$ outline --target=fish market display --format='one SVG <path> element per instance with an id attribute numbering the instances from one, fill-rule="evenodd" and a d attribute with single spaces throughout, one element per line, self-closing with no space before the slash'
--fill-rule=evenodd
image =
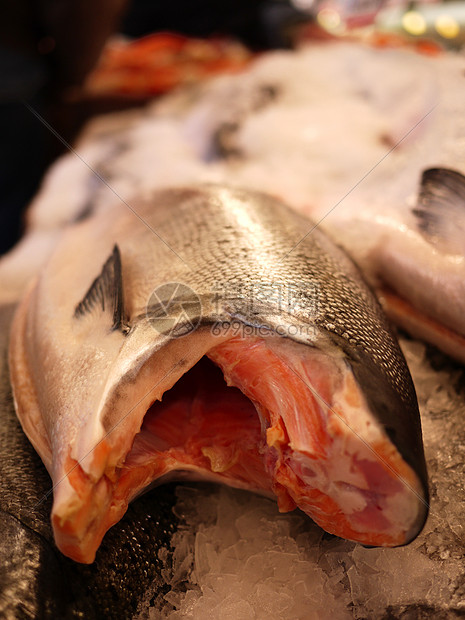
<path id="1" fill-rule="evenodd" d="M 266 195 L 218 186 L 163 191 L 144 201 L 132 201 L 140 218 L 118 203 L 111 222 L 106 212 L 87 219 L 66 232 L 38 280 L 20 304 L 12 329 L 10 367 L 18 415 L 25 431 L 48 468 L 54 484 L 53 528 L 58 546 L 67 556 L 90 563 L 104 534 L 126 511 L 128 502 L 154 481 L 178 471 L 276 495 L 282 511 L 300 507 L 329 532 L 368 544 L 393 546 L 406 543 L 417 534 L 426 517 L 426 478 L 415 394 L 402 355 L 378 306 L 353 265 L 319 230 L 301 244 L 297 253 L 286 256 L 309 222 Z M 241 391 L 226 388 L 221 375 L 204 363 L 190 381 L 180 379 L 206 355 L 221 369 L 227 384 Z M 179 320 L 172 326 L 166 308 L 179 311 Z"/>
<path id="2" fill-rule="evenodd" d="M 125 95 L 135 98 L 164 93 L 182 84 L 194 83 L 218 73 L 240 71 L 250 60 L 252 55 L 244 46 L 231 40 L 216 40 L 194 39 L 168 33 L 156 33 L 134 41 L 121 40 L 117 39 L 108 41 L 97 66 L 86 79 L 85 93 L 92 96 Z"/>
<path id="3" fill-rule="evenodd" d="M 328 530 L 367 543 L 400 544 L 415 535 L 425 517 L 425 477 L 418 420 L 410 381 L 401 369 L 409 394 L 387 399 L 399 428 L 380 433 L 375 448 L 358 429 L 359 422 L 377 434 L 390 413 L 373 406 L 369 385 L 377 385 L 376 397 L 392 389 L 393 379 L 372 346 L 359 368 L 370 368 L 369 380 L 356 374 L 360 324 L 342 333 L 335 319 L 312 324 L 309 341 L 299 331 L 309 297 L 297 298 L 285 323 L 286 330 L 299 326 L 290 343 L 268 333 L 277 329 L 276 295 L 258 290 L 258 322 L 250 320 L 250 297 L 257 282 L 271 283 L 274 264 L 262 243 L 266 269 L 255 273 L 250 287 L 225 286 L 218 271 L 231 265 L 209 266 L 200 286 L 194 285 L 190 265 L 194 246 L 182 235 L 186 220 L 160 219 L 147 206 L 160 188 L 211 182 L 233 186 L 268 192 L 314 220 L 316 225 L 290 215 L 285 228 L 277 289 L 283 291 L 285 268 L 303 258 L 315 240 L 344 264 L 338 275 L 357 272 L 317 230 L 324 227 L 356 260 L 394 321 L 463 361 L 463 221 L 464 57 L 423 58 L 405 50 L 380 51 L 353 44 L 314 45 L 297 52 L 267 54 L 242 75 L 222 78 L 165 98 L 143 111 L 109 116 L 90 125 L 76 149 L 53 166 L 28 214 L 27 235 L 0 263 L 1 301 L 14 304 L 29 287 L 17 316 L 12 345 L 12 369 L 21 421 L 52 475 L 55 495 L 53 525 L 60 548 L 80 561 L 90 561 L 104 531 L 122 515 L 127 505 L 155 477 L 163 483 L 180 464 L 198 476 L 277 495 L 281 509 L 299 505 Z M 463 442 L 459 411 L 464 401 L 444 390 L 437 406 L 433 384 L 443 375 L 428 368 L 428 379 L 421 379 L 429 361 L 416 360 L 420 401 L 426 414 L 434 512 L 413 548 L 382 551 L 375 568 L 366 559 L 379 552 L 341 541 L 333 560 L 340 568 L 344 603 L 353 617 L 421 617 L 421 613 L 459 613 L 464 585 L 460 575 L 465 549 L 459 515 L 463 491 L 455 475 Z M 279 411 L 270 406 L 270 385 L 250 385 L 250 374 L 265 376 L 270 364 L 302 386 L 294 402 L 312 402 L 314 436 L 312 470 L 299 457 L 308 450 L 294 443 Z M 190 453 L 181 426 L 169 422 L 191 415 L 207 439 L 212 420 L 225 429 L 218 407 L 204 407 L 188 414 L 184 400 L 203 402 L 207 392 L 228 411 L 232 406 L 242 426 L 226 429 L 242 452 L 234 463 L 234 451 L 199 442 L 197 454 Z M 358 464 L 354 476 L 335 489 L 328 428 L 340 428 L 349 445 L 346 466 L 358 449 L 384 470 L 388 492 L 380 491 L 366 464 Z M 173 325 L 163 314 L 167 301 L 186 302 L 186 289 L 158 288 L 171 272 L 169 283 L 185 282 L 196 295 L 189 297 L 180 331 L 197 328 L 179 338 L 163 338 Z M 388 575 L 389 557 L 408 558 L 392 565 L 392 575 L 419 574 L 408 586 L 411 598 L 394 586 L 391 597 L 378 595 L 377 575 Z M 255 204 L 233 220 L 247 239 L 232 256 L 246 261 L 256 229 Z M 356 436 L 334 414 L 355 395 L 363 405 L 363 416 L 350 424 Z M 369 305 L 371 326 L 379 321 L 397 360 L 401 357 L 377 305 L 363 293 L 356 302 Z M 383 518 L 370 531 L 351 517 L 381 504 Z M 312 286 L 310 308 L 317 318 L 325 315 L 325 286 Z M 132 509 L 109 531 L 102 544 L 126 545 L 119 526 L 132 515 Z M 154 361 L 170 342 L 173 371 L 167 377 Z M 318 482 L 325 492 L 309 500 L 299 484 L 303 478 Z M 427 577 L 433 564 L 448 573 L 428 590 Z M 244 439 L 243 424 L 264 452 L 253 451 Z M 111 575 L 103 586 L 112 602 L 124 594 L 113 591 Z M 144 267 L 138 261 L 149 237 L 152 249 Z M 167 226 L 177 243 L 165 245 L 160 227 Z M 399 499 L 403 526 L 388 510 Z M 318 365 L 331 373 L 330 384 L 313 371 Z M 193 609 L 194 597 L 182 601 L 178 592 L 176 606 Z M 148 451 L 163 453 L 146 471 Z M 199 303 L 211 322 L 197 325 Z M 141 423 L 142 427 L 134 453 L 127 451 Z M 137 227 L 138 235 L 131 248 L 124 242 Z M 164 388 L 170 388 L 160 403 L 150 404 Z M 37 459 L 28 463 L 47 479 Z M 295 277 L 290 290 L 302 287 L 302 277 Z M 221 374 L 239 389 L 223 387 Z M 175 441 L 184 448 L 167 457 Z M 33 579 L 44 579 L 43 561 Z M 447 420 L 449 403 L 453 404 L 454 422 Z M 422 568 L 410 571 L 410 557 Z M 132 610 L 143 597 L 134 593 Z M 146 283 L 147 263 L 154 280 Z M 351 284 L 365 288 L 354 274 Z M 372 489 L 359 489 L 363 479 Z M 152 429 L 163 439 L 154 442 Z"/>

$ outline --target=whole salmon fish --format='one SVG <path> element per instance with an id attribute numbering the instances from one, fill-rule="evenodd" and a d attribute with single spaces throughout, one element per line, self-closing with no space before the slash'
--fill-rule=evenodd
<path id="1" fill-rule="evenodd" d="M 410 375 L 394 336 L 375 298 L 348 257 L 317 229 L 302 239 L 309 221 L 268 195 L 215 184 L 164 190 L 92 215 L 65 231 L 43 271 L 23 299 L 15 315 L 10 346 L 10 370 L 18 418 L 53 479 L 52 525 L 56 542 L 63 553 L 80 562 L 91 563 L 106 531 L 124 515 L 130 501 L 154 483 L 185 476 L 213 480 L 275 496 L 282 511 L 300 507 L 328 532 L 369 545 L 397 546 L 409 542 L 420 530 L 427 515 L 427 485 L 418 408 Z"/>

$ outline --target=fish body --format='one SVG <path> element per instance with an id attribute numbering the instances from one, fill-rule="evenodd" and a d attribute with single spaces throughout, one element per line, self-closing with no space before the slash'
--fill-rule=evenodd
<path id="1" fill-rule="evenodd" d="M 427 514 L 427 486 L 419 416 L 414 389 L 403 357 L 380 307 L 352 262 L 318 228 L 301 240 L 309 221 L 269 195 L 220 185 L 205 185 L 165 190 L 131 201 L 131 209 L 119 202 L 74 225 L 63 234 L 45 268 L 21 302 L 15 316 L 10 345 L 10 369 L 18 418 L 50 473 L 54 491 L 52 522 L 56 543 L 63 553 L 80 562 L 91 563 L 105 532 L 125 514 L 129 502 L 153 484 L 186 476 L 217 481 L 277 497 L 281 511 L 299 507 L 329 532 L 367 544 L 393 546 L 409 542 L 421 528 Z"/>

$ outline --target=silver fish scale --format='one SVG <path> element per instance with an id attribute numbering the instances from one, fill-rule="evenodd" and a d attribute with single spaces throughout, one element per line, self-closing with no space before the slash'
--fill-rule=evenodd
<path id="1" fill-rule="evenodd" d="M 319 345 L 332 334 L 342 337 L 350 348 L 363 350 L 406 404 L 410 406 L 416 401 L 412 383 L 403 356 L 380 306 L 351 260 L 317 228 L 304 238 L 313 224 L 274 198 L 257 192 L 208 185 L 195 188 L 168 190 L 157 195 L 142 207 L 145 217 L 182 260 L 177 259 L 154 235 L 154 261 L 159 267 L 158 274 L 163 273 L 167 258 L 170 262 L 170 279 L 186 283 L 204 300 L 213 298 L 219 287 L 227 294 L 221 308 L 231 316 L 238 315 L 244 322 L 256 325 L 266 316 L 266 323 L 275 326 L 285 322 L 300 326 L 317 326 Z M 251 309 L 250 292 L 264 286 L 272 290 L 295 285 L 296 302 L 291 309 L 280 308 L 272 296 Z M 227 300 L 228 290 L 235 293 Z"/>

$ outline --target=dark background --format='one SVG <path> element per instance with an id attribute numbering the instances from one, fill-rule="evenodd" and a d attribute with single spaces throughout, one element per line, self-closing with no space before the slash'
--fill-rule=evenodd
<path id="1" fill-rule="evenodd" d="M 0 255 L 8 250 L 21 234 L 24 210 L 37 190 L 47 166 L 66 148 L 27 107 L 26 103 L 45 119 L 66 141 L 71 142 L 85 119 L 94 113 L 109 110 L 87 102 L 70 102 L 66 95 L 81 83 L 96 62 L 105 41 L 111 33 L 117 31 L 135 37 L 158 31 L 173 31 L 192 36 L 233 35 L 253 49 L 288 46 L 288 28 L 305 17 L 284 0 L 172 0 L 168 3 L 151 0 L 101 0 L 97 3 L 92 0 L 17 0 L 0 2 L 2 19 L 0 23 Z"/>

